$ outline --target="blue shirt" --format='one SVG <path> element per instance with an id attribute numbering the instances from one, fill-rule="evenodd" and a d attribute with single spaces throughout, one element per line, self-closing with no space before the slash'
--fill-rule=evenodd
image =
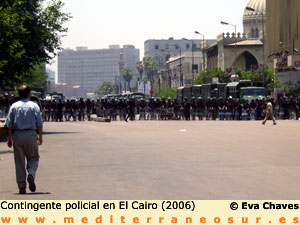
<path id="1" fill-rule="evenodd" d="M 35 130 L 39 127 L 42 127 L 43 123 L 41 113 L 39 106 L 35 103 L 26 99 L 21 99 L 21 100 L 13 104 L 10 109 L 6 119 L 5 124 L 6 127 L 18 130 L 26 130 L 30 129 Z"/>

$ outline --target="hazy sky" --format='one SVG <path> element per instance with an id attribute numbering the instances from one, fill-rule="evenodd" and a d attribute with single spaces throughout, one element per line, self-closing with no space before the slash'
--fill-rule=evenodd
<path id="1" fill-rule="evenodd" d="M 243 32 L 242 19 L 244 10 L 249 0 L 154 0 L 63 0 L 65 4 L 63 11 L 71 13 L 73 18 L 65 25 L 69 28 L 67 36 L 63 40 L 62 48 L 70 48 L 75 49 L 76 46 L 86 46 L 90 49 L 100 49 L 107 48 L 112 44 L 117 44 L 121 45 L 130 44 L 134 45 L 140 49 L 142 59 L 144 50 L 144 41 L 148 39 L 167 39 L 170 37 L 177 39 L 185 38 L 190 39 L 203 39 L 200 35 L 194 34 L 195 29 L 206 36 L 204 38 L 215 39 L 218 34 L 222 32 L 234 32 L 234 26 L 225 26 L 220 24 L 221 20 L 237 25 L 237 32 Z M 55 62 L 49 67 L 53 70 L 57 71 L 57 66 Z"/>

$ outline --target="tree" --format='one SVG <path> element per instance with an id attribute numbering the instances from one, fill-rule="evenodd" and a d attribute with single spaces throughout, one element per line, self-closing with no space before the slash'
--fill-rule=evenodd
<path id="1" fill-rule="evenodd" d="M 139 61 L 138 63 L 137 61 L 136 68 L 140 76 L 140 81 L 142 78 L 142 77 L 144 70 L 144 66 L 142 61 Z"/>
<path id="2" fill-rule="evenodd" d="M 162 97 L 166 98 L 166 99 L 170 97 L 172 99 L 176 99 L 177 93 L 177 89 L 175 88 L 169 88 L 161 90 L 159 94 L 158 93 L 158 97 L 159 97 L 163 98 Z"/>
<path id="3" fill-rule="evenodd" d="M 114 88 L 115 88 L 113 84 L 110 82 L 106 81 L 99 85 L 99 86 L 95 91 L 95 93 L 97 97 L 98 98 L 102 97 L 106 95 L 111 94 L 114 92 Z"/>
<path id="4" fill-rule="evenodd" d="M 282 92 L 289 95 L 294 96 L 300 96 L 299 90 L 298 90 L 297 86 L 295 86 L 291 80 L 289 81 L 287 81 L 283 83 L 282 88 L 283 89 Z"/>
<path id="5" fill-rule="evenodd" d="M 218 67 L 216 67 L 210 70 L 205 71 L 202 75 L 196 77 L 194 83 L 197 84 L 202 84 L 204 83 L 204 79 L 212 78 L 216 77 L 219 78 L 219 82 L 222 83 L 226 83 L 230 82 L 230 76 L 226 74 L 226 72 L 222 70 Z"/>
<path id="6" fill-rule="evenodd" d="M 157 67 L 156 63 L 152 57 L 148 56 L 147 56 L 143 58 L 143 63 L 144 69 L 146 73 L 147 77 L 150 81 L 153 81 L 154 79 L 154 75 L 155 75 L 157 71 Z"/>
<path id="7" fill-rule="evenodd" d="M 285 76 L 283 75 L 277 75 L 276 76 L 275 71 L 271 70 L 270 69 L 266 64 L 264 70 L 265 71 L 258 72 L 254 72 L 250 70 L 246 71 L 239 71 L 237 72 L 242 80 L 250 80 L 257 84 L 262 84 L 263 86 L 263 82 L 265 79 L 265 84 L 264 84 L 268 93 L 270 93 L 274 91 L 274 88 L 280 88 L 283 86 L 282 85 L 279 80 L 279 77 Z"/>
<path id="8" fill-rule="evenodd" d="M 130 68 L 126 67 L 127 68 L 124 68 L 122 72 L 124 79 L 128 84 L 128 88 L 130 92 L 130 81 L 132 80 L 133 76 L 133 74 Z"/>
<path id="9" fill-rule="evenodd" d="M 62 25 L 72 17 L 68 14 L 61 12 L 63 5 L 62 1 L 58 0 L 51 0 L 46 7 L 45 4 L 45 0 L 0 0 L 0 25 L 1 29 L 0 36 L 0 89 L 12 88 L 20 84 L 31 76 L 30 72 L 37 65 L 50 62 L 55 55 L 55 50 L 60 50 L 61 41 L 62 35 L 68 31 Z"/>
<path id="10" fill-rule="evenodd" d="M 151 86 L 151 94 L 153 94 L 153 89 L 154 77 L 157 73 L 157 66 L 153 58 L 149 56 L 147 56 L 143 58 L 143 63 L 144 69 L 146 73 L 148 81 L 149 80 L 150 80 Z"/>
<path id="11" fill-rule="evenodd" d="M 35 65 L 31 68 L 22 81 L 24 83 L 30 86 L 40 88 L 46 87 L 45 86 L 47 82 L 48 74 L 45 72 L 44 65 L 38 64 L 39 65 Z"/>

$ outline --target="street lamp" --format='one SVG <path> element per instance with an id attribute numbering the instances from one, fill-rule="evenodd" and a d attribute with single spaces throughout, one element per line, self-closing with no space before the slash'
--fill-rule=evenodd
<path id="1" fill-rule="evenodd" d="M 237 59 L 237 54 L 236 41 L 237 43 L 236 37 L 236 25 L 232 24 L 222 21 L 221 22 L 222 25 L 227 25 L 234 26 L 235 28 L 235 63 Z"/>
<path id="2" fill-rule="evenodd" d="M 194 85 L 194 41 L 193 40 L 189 40 L 185 38 L 181 38 L 184 40 L 193 42 L 192 43 L 192 85 Z"/>
<path id="3" fill-rule="evenodd" d="M 264 24 L 264 13 L 262 12 L 257 11 L 254 9 L 250 7 L 246 7 L 246 11 L 247 10 L 254 12 L 256 11 L 256 12 L 261 14 L 262 18 L 262 34 L 263 32 L 262 36 L 263 50 L 263 72 L 264 70 L 263 75 L 263 83 L 265 87 L 265 57 L 264 42 L 265 33 Z"/>
<path id="4" fill-rule="evenodd" d="M 205 63 L 204 54 L 204 44 L 205 36 L 197 31 L 195 31 L 195 34 L 201 35 L 203 39 L 202 42 L 202 52 L 203 62 L 202 65 L 203 63 L 202 68 L 202 72 L 204 72 Z"/>

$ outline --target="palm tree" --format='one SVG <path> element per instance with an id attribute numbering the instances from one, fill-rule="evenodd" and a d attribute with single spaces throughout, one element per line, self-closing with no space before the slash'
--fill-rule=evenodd
<path id="1" fill-rule="evenodd" d="M 151 94 L 153 93 L 153 89 L 154 75 L 156 75 L 157 71 L 157 66 L 153 58 L 149 56 L 147 56 L 143 58 L 143 63 L 144 69 L 146 73 L 147 77 L 148 80 L 149 78 L 151 85 Z"/>
<path id="2" fill-rule="evenodd" d="M 132 80 L 133 76 L 133 74 L 130 68 L 127 67 L 123 69 L 122 74 L 124 79 L 128 84 L 128 88 L 130 92 L 130 81 Z"/>
<path id="3" fill-rule="evenodd" d="M 144 73 L 144 68 L 143 61 L 139 61 L 138 63 L 137 61 L 136 68 L 140 76 L 140 81 L 142 79 L 143 71 Z"/>

